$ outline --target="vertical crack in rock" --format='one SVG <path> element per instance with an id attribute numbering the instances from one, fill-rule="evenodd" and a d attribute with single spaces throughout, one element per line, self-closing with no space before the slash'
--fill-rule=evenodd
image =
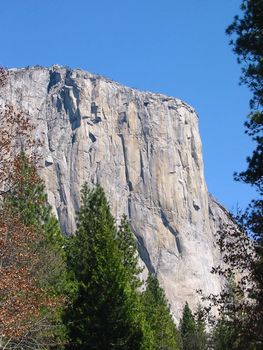
<path id="1" fill-rule="evenodd" d="M 69 118 L 71 125 L 72 131 L 80 127 L 81 119 L 80 113 L 78 108 L 79 102 L 79 90 L 78 88 L 72 79 L 68 76 L 66 80 L 66 84 L 64 86 L 61 90 L 60 94 L 62 99 L 65 111 Z"/>
<path id="2" fill-rule="evenodd" d="M 150 256 L 145 246 L 145 244 L 142 237 L 140 236 L 135 236 L 137 237 L 138 247 L 138 252 L 140 257 L 145 264 L 147 268 L 150 273 L 155 273 L 155 270 L 153 266 L 151 261 Z"/>
<path id="3" fill-rule="evenodd" d="M 140 149 L 140 176 L 143 182 L 145 182 L 144 173 L 144 168 L 142 155 L 142 151 Z"/>
<path id="4" fill-rule="evenodd" d="M 130 192 L 133 191 L 133 188 L 131 180 L 130 182 L 129 173 L 127 159 L 127 153 L 125 148 L 125 144 L 124 135 L 122 134 L 118 134 L 119 138 L 120 136 L 122 147 L 123 152 L 123 156 L 125 167 L 125 171 L 126 181 L 128 188 Z"/>
<path id="5" fill-rule="evenodd" d="M 176 246 L 179 254 L 182 254 L 182 248 L 181 243 L 180 241 L 178 232 L 170 225 L 169 220 L 168 220 L 166 215 L 162 209 L 160 211 L 161 217 L 163 224 L 172 234 L 175 238 Z"/>

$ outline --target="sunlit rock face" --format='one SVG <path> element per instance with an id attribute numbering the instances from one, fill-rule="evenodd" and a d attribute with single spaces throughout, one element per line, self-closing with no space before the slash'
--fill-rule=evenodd
<path id="1" fill-rule="evenodd" d="M 128 88 L 102 77 L 78 70 L 71 70 L 57 66 L 49 68 L 35 68 L 10 70 L 8 84 L 0 91 L 0 103 L 8 102 L 27 113 L 35 126 L 34 138 L 38 138 L 42 141 L 41 152 L 43 159 L 41 174 L 45 182 L 49 200 L 66 236 L 75 232 L 75 214 L 79 207 L 81 185 L 87 181 L 90 185 L 100 183 L 104 188 L 111 205 L 113 215 L 118 219 L 124 212 L 130 218 L 133 231 L 137 238 L 140 257 L 148 270 L 156 273 L 171 305 L 171 309 L 177 321 L 186 299 L 193 308 L 198 302 L 197 289 L 203 289 L 205 293 L 218 292 L 221 286 L 219 278 L 210 273 L 211 267 L 217 264 L 219 253 L 215 241 L 220 222 L 228 220 L 224 209 L 209 196 L 204 177 L 201 143 L 198 128 L 198 118 L 195 112 L 189 105 L 178 99 Z"/>

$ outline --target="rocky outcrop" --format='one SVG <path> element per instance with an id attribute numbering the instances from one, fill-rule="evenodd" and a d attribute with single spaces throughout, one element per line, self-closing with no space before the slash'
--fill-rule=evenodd
<path id="1" fill-rule="evenodd" d="M 1 90 L 0 103 L 9 102 L 28 114 L 35 126 L 35 137 L 42 141 L 41 151 L 43 158 L 41 175 L 45 181 L 49 199 L 65 233 L 69 235 L 75 231 L 75 212 L 79 209 L 80 189 L 85 180 L 90 184 L 100 183 L 105 190 L 112 207 L 112 212 L 118 219 L 124 212 L 129 216 L 133 231 L 137 238 L 140 256 L 149 271 L 155 271 L 166 293 L 176 319 L 180 314 L 184 303 L 187 299 L 192 307 L 198 302 L 198 296 L 195 291 L 200 288 L 206 293 L 217 292 L 221 289 L 221 282 L 217 276 L 211 275 L 211 267 L 216 265 L 219 257 L 215 236 L 221 221 L 228 221 L 227 216 L 223 209 L 209 196 L 204 177 L 201 143 L 198 128 L 198 118 L 193 108 L 178 99 L 128 88 L 102 77 L 78 70 L 73 70 L 55 66 L 48 68 L 10 69 L 8 84 Z"/>

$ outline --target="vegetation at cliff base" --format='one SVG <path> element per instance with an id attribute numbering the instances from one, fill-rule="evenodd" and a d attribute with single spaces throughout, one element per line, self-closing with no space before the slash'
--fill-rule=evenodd
<path id="1" fill-rule="evenodd" d="M 135 243 L 127 220 L 124 216 L 118 229 L 117 228 L 103 190 L 99 185 L 91 191 L 85 185 L 82 191 L 82 200 L 78 220 L 76 235 L 69 243 L 68 250 L 68 267 L 77 286 L 75 298 L 65 314 L 65 321 L 68 328 L 69 336 L 68 349 L 161 349 L 160 344 L 167 344 L 162 348 L 171 349 L 178 349 L 177 344 L 179 335 L 172 320 L 167 302 L 156 278 L 150 276 L 147 283 L 146 291 L 142 293 L 137 289 L 141 284 L 137 274 L 141 271 L 138 267 L 138 256 Z"/>
<path id="2" fill-rule="evenodd" d="M 68 265 L 77 284 L 77 294 L 65 317 L 69 332 L 69 349 L 112 349 L 139 348 L 143 338 L 143 330 L 140 324 L 140 315 L 136 314 L 138 310 L 136 294 L 129 284 L 126 271 L 122 261 L 122 256 L 117 244 L 116 238 L 117 234 L 114 220 L 112 216 L 102 188 L 98 187 L 94 190 L 89 191 L 86 185 L 82 191 L 82 199 L 80 211 L 78 217 L 76 236 L 72 238 L 68 248 Z"/>
<path id="3" fill-rule="evenodd" d="M 140 266 L 136 239 L 127 217 L 114 218 L 104 191 L 100 185 L 82 186 L 80 208 L 76 218 L 77 228 L 70 237 L 64 237 L 60 225 L 49 204 L 44 184 L 38 173 L 39 165 L 44 160 L 35 151 L 40 144 L 32 138 L 33 127 L 23 111 L 18 110 L 9 102 L 0 107 L 0 349 L 7 350 L 165 350 L 262 350 L 263 344 L 263 159 L 263 0 L 242 0 L 240 16 L 236 16 L 226 31 L 230 38 L 230 43 L 242 69 L 241 82 L 251 90 L 250 112 L 245 123 L 245 131 L 254 142 L 254 150 L 247 160 L 247 169 L 235 175 L 235 179 L 254 187 L 257 195 L 244 213 L 229 218 L 235 220 L 234 224 L 222 225 L 217 241 L 223 263 L 213 267 L 211 273 L 220 276 L 224 282 L 224 288 L 219 295 L 200 295 L 206 306 L 194 306 L 186 301 L 182 313 L 180 323 L 176 325 L 165 292 L 162 288 L 162 277 L 156 273 L 148 273 Z M 9 72 L 0 67 L 0 89 L 8 83 Z M 142 279 L 143 272 L 148 276 Z"/>
<path id="4" fill-rule="evenodd" d="M 77 216 L 77 230 L 74 236 L 67 238 L 63 237 L 59 224 L 48 203 L 44 185 L 37 172 L 41 157 L 31 152 L 38 146 L 31 138 L 32 126 L 22 112 L 18 111 L 11 105 L 5 105 L 0 112 L 4 136 L 0 141 L 0 183 L 1 187 L 0 210 L 0 348 L 7 349 L 146 349 L 180 349 L 180 336 L 173 321 L 164 293 L 158 283 L 156 277 L 150 276 L 148 280 L 146 290 L 142 290 L 142 282 L 139 275 L 143 270 L 139 267 L 136 241 L 126 217 L 122 217 L 119 227 L 117 227 L 103 190 L 99 185 L 89 190 L 86 184 L 82 190 L 81 208 Z M 8 72 L 2 69 L 0 73 L 2 87 L 7 82 Z"/>
<path id="5" fill-rule="evenodd" d="M 67 302 L 66 291 L 66 275 L 67 277 L 65 254 L 63 250 L 63 244 L 64 240 L 61 234 L 59 224 L 52 214 L 44 189 L 43 183 L 37 174 L 35 167 L 23 153 L 14 158 L 14 165 L 12 169 L 12 180 L 9 184 L 8 191 L 2 194 L 0 210 L 0 257 L 1 261 L 0 298 L 0 324 L 1 346 L 5 349 L 23 349 L 28 348 L 33 349 L 50 346 L 62 347 L 65 341 L 65 328 L 62 322 L 62 312 Z"/>
<path id="6" fill-rule="evenodd" d="M 154 345 L 153 349 L 181 349 L 181 337 L 179 332 L 176 327 L 172 318 L 169 305 L 166 298 L 163 290 L 160 286 L 157 277 L 150 273 L 146 282 L 146 290 L 142 295 L 143 307 L 146 317 L 147 321 L 151 327 L 153 334 L 154 340 L 153 338 Z"/>

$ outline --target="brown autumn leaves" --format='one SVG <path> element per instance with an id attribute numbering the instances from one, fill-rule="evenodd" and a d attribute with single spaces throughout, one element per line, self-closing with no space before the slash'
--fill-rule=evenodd
<path id="1" fill-rule="evenodd" d="M 11 190 L 14 183 L 19 183 L 23 176 L 22 167 L 21 152 L 28 153 L 30 162 L 34 171 L 31 172 L 29 182 L 35 184 L 40 181 L 36 171 L 37 158 L 31 151 L 36 142 L 31 139 L 32 126 L 26 116 L 21 111 L 17 111 L 11 104 L 6 103 L 4 106 L 0 106 L 0 277 L 0 348 L 11 349 L 15 346 L 19 349 L 25 345 L 29 348 L 34 348 L 38 341 L 43 342 L 39 337 L 40 332 L 47 334 L 48 329 L 53 326 L 49 321 L 49 314 L 64 303 L 64 299 L 51 293 L 39 283 L 39 270 L 41 266 L 43 257 L 39 252 L 39 248 L 43 242 L 43 232 L 32 226 L 25 225 L 19 216 L 14 214 L 11 205 L 4 205 L 4 196 Z M 8 71 L 0 67 L 0 93 L 3 86 L 8 83 Z"/>

